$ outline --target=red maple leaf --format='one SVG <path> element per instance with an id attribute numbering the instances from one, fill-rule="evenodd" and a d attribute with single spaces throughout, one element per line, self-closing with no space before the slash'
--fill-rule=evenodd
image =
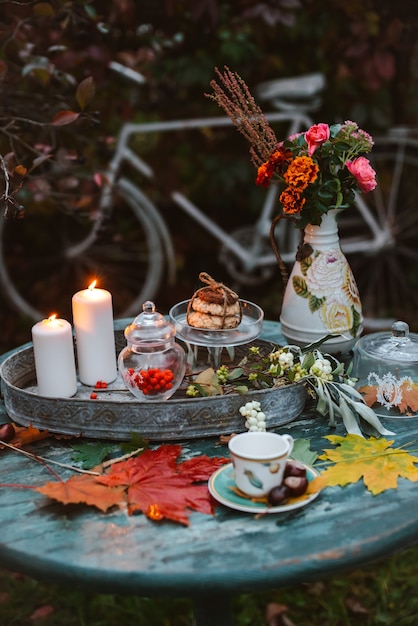
<path id="1" fill-rule="evenodd" d="M 211 458 L 203 455 L 181 463 L 176 462 L 182 450 L 180 445 L 163 445 L 155 450 L 146 450 L 141 455 L 124 462 L 114 464 L 108 474 L 96 478 L 100 483 L 112 486 L 126 486 L 128 497 L 128 510 L 130 514 L 140 511 L 152 519 L 156 520 L 165 518 L 189 525 L 187 508 L 204 513 L 213 514 L 213 502 L 207 488 L 207 484 L 195 485 L 196 482 L 207 481 L 212 473 L 229 459 L 222 458 Z"/>
<path id="2" fill-rule="evenodd" d="M 181 445 L 163 445 L 154 450 L 146 450 L 138 456 L 113 464 L 107 473 L 99 476 L 84 475 L 83 477 L 74 477 L 60 483 L 50 482 L 36 490 L 65 504 L 74 503 L 84 503 L 98 508 L 104 511 L 114 505 L 122 506 L 127 501 L 129 515 L 140 511 L 153 520 L 169 519 L 187 525 L 189 524 L 189 511 L 193 510 L 208 514 L 213 514 L 213 501 L 207 487 L 207 481 L 213 472 L 225 463 L 230 462 L 228 458 L 212 458 L 204 455 L 182 462 L 177 462 L 181 452 Z"/>

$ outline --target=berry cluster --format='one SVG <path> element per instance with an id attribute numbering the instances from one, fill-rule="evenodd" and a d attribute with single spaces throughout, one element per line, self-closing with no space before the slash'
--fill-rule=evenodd
<path id="1" fill-rule="evenodd" d="M 240 408 L 239 410 L 242 416 L 246 418 L 245 426 L 250 432 L 265 431 L 266 429 L 266 418 L 265 413 L 261 411 L 261 407 L 260 402 L 254 401 L 250 401 Z"/>
<path id="2" fill-rule="evenodd" d="M 129 379 L 129 383 L 138 387 L 139 390 L 145 395 L 154 395 L 168 391 L 172 388 L 174 375 L 170 369 L 151 368 L 147 370 L 142 369 L 137 372 L 132 368 L 128 368 L 127 372 Z"/>
<path id="3" fill-rule="evenodd" d="M 106 389 L 107 387 L 107 383 L 103 381 L 99 380 L 98 380 L 95 385 L 95 389 Z"/>
<path id="4" fill-rule="evenodd" d="M 99 380 L 95 383 L 94 389 L 99 390 L 97 389 L 101 389 L 103 390 L 107 388 L 107 383 L 103 381 Z M 94 399 L 93 400 L 97 399 L 98 395 L 95 390 L 90 394 L 90 399 Z"/>
<path id="5" fill-rule="evenodd" d="M 326 381 L 332 381 L 333 379 L 332 370 L 332 366 L 329 360 L 321 358 L 317 358 L 313 364 L 310 369 L 310 373 L 320 379 Z"/>

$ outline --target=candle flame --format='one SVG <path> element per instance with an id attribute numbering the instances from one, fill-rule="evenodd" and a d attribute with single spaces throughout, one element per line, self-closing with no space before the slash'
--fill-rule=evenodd
<path id="1" fill-rule="evenodd" d="M 95 280 L 89 285 L 88 289 L 91 290 L 93 290 L 96 286 L 97 281 Z"/>
<path id="2" fill-rule="evenodd" d="M 53 314 L 48 317 L 48 321 L 50 322 L 54 321 L 57 317 L 57 315 L 55 314 Z"/>

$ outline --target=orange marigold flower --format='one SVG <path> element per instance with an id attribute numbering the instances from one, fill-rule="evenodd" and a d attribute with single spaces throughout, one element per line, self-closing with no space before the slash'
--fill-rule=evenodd
<path id="1" fill-rule="evenodd" d="M 273 166 L 276 171 L 283 170 L 286 165 L 291 162 L 293 156 L 291 151 L 280 146 L 275 152 L 273 152 L 269 159 Z"/>
<path id="2" fill-rule="evenodd" d="M 275 171 L 282 173 L 284 169 L 291 160 L 292 154 L 290 151 L 280 146 L 278 149 L 271 154 L 268 160 L 259 167 L 256 179 L 256 184 L 267 188 Z"/>
<path id="3" fill-rule="evenodd" d="M 303 190 L 317 179 L 319 168 L 317 164 L 308 156 L 302 156 L 300 157 L 296 157 L 290 164 L 284 176 L 284 178 L 289 185 L 297 187 L 301 190 Z"/>
<path id="4" fill-rule="evenodd" d="M 258 169 L 256 180 L 256 184 L 263 186 L 265 189 L 269 186 L 271 178 L 273 174 L 273 168 L 269 161 L 262 164 Z"/>
<path id="5" fill-rule="evenodd" d="M 302 191 L 297 188 L 289 186 L 282 192 L 279 199 L 283 206 L 283 212 L 288 215 L 297 214 L 301 213 L 301 212 L 306 200 L 302 195 Z"/>

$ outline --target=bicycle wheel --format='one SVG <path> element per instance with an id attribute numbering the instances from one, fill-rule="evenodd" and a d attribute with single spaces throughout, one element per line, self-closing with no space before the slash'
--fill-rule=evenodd
<path id="1" fill-rule="evenodd" d="M 357 197 L 357 212 L 346 212 L 342 214 L 339 225 L 342 248 L 348 258 L 358 285 L 366 318 L 398 318 L 406 321 L 415 319 L 418 303 L 418 142 L 395 136 L 377 140 L 370 157 L 370 161 L 376 172 L 377 187 L 373 192 Z"/>
<path id="2" fill-rule="evenodd" d="M 95 278 L 98 282 L 98 286 L 109 290 L 112 294 L 115 318 L 139 314 L 143 301 L 153 298 L 158 289 L 164 267 L 164 255 L 160 235 L 154 221 L 140 201 L 142 196 L 133 196 L 129 183 L 114 191 L 112 214 L 104 222 L 93 244 L 75 257 L 66 252 L 86 237 L 91 229 L 91 221 L 85 216 L 59 212 L 54 208 L 42 207 L 34 211 L 28 211 L 22 220 L 0 220 L 0 280 L 5 294 L 16 309 L 33 320 L 38 320 L 55 313 L 68 319 L 72 318 L 71 303 L 72 295 L 78 290 L 86 288 Z"/>

